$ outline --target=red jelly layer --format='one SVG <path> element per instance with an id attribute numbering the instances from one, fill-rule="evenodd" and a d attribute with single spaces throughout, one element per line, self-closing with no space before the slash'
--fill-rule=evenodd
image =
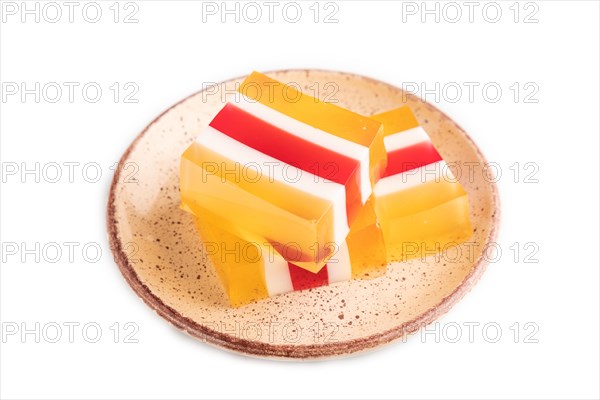
<path id="1" fill-rule="evenodd" d="M 435 148 L 432 143 L 428 141 L 424 141 L 405 148 L 399 149 L 388 153 L 388 162 L 384 177 L 386 177 L 394 175 L 437 162 L 442 160 L 442 158 Z"/>
<path id="2" fill-rule="evenodd" d="M 358 161 L 310 142 L 268 123 L 229 103 L 223 108 L 211 122 L 210 126 L 230 137 L 252 148 L 278 160 L 319 177 L 345 186 L 348 224 L 350 224 L 362 206 L 360 188 L 360 165 Z"/>
<path id="3" fill-rule="evenodd" d="M 289 270 L 292 283 L 294 290 L 303 290 L 326 285 L 328 284 L 328 272 L 326 264 L 318 273 L 313 273 L 297 266 L 291 263 L 288 263 Z"/>

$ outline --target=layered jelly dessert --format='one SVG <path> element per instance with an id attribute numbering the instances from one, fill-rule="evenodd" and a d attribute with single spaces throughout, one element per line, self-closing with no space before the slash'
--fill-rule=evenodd
<path id="1" fill-rule="evenodd" d="M 437 253 L 466 240 L 472 235 L 467 194 L 434 146 L 427 134 L 419 124 L 409 107 L 404 106 L 372 117 L 384 124 L 384 141 L 388 158 L 387 168 L 374 191 L 375 212 L 383 233 L 389 258 L 394 261 L 403 261 L 417 257 L 423 257 Z"/>
<path id="2" fill-rule="evenodd" d="M 467 195 L 409 108 L 405 106 L 370 117 L 366 117 L 306 95 L 296 88 L 255 72 L 240 85 L 238 96 L 224 106 L 182 155 L 180 175 L 182 208 L 198 217 L 195 221 L 202 240 L 204 254 L 214 266 L 231 305 L 238 306 L 284 293 L 313 288 L 351 279 L 368 279 L 383 276 L 390 261 L 400 261 L 431 255 L 467 240 L 472 234 Z"/>
<path id="3" fill-rule="evenodd" d="M 343 244 L 352 224 L 369 197 L 386 164 L 386 154 L 383 142 L 382 123 L 331 104 L 322 102 L 261 74 L 253 73 L 242 83 L 237 101 L 226 104 L 182 156 L 180 178 L 182 203 L 197 216 L 202 208 L 230 221 L 235 221 L 240 238 L 272 247 L 283 257 L 297 266 L 312 272 L 318 272 L 339 247 Z"/>
<path id="4" fill-rule="evenodd" d="M 289 292 L 313 288 L 352 279 L 372 279 L 385 274 L 387 264 L 385 248 L 381 231 L 377 225 L 372 205 L 368 204 L 360 211 L 356 221 L 343 244 L 334 251 L 334 255 L 329 259 L 325 266 L 315 273 L 306 270 L 285 259 L 274 248 L 245 240 L 241 238 L 235 226 L 228 226 L 229 222 L 205 209 L 201 217 L 196 219 L 196 225 L 202 239 L 203 253 L 213 264 L 231 305 L 237 307 L 258 300 Z"/>

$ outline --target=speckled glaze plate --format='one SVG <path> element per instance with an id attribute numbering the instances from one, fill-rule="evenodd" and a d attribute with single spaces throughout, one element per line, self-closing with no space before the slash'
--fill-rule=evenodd
<path id="1" fill-rule="evenodd" d="M 306 359 L 341 356 L 374 348 L 398 339 L 430 323 L 449 310 L 477 281 L 485 269 L 483 250 L 487 244 L 495 239 L 499 217 L 499 205 L 496 188 L 484 174 L 485 159 L 470 137 L 452 120 L 434 107 L 388 84 L 358 75 L 320 70 L 289 70 L 268 73 L 282 82 L 296 82 L 308 93 L 330 100 L 361 114 L 370 115 L 409 104 L 447 162 L 474 163 L 472 178 L 463 173 L 459 178 L 469 195 L 471 219 L 475 232 L 470 241 L 471 250 L 461 245 L 450 259 L 432 257 L 389 265 L 386 276 L 371 280 L 357 280 L 283 295 L 237 308 L 230 308 L 211 263 L 203 254 L 192 216 L 179 208 L 179 159 L 181 154 L 222 106 L 244 77 L 233 79 L 184 99 L 156 118 L 133 142 L 122 157 L 111 187 L 108 205 L 108 232 L 115 259 L 124 277 L 139 297 L 162 317 L 186 333 L 205 342 L 230 350 L 260 357 Z"/>

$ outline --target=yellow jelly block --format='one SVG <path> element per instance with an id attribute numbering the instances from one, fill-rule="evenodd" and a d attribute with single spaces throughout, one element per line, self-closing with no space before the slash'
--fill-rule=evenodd
<path id="1" fill-rule="evenodd" d="M 286 261 L 278 252 L 268 246 L 242 239 L 238 234 L 242 234 L 235 225 L 205 209 L 197 209 L 196 226 L 201 236 L 203 256 L 212 262 L 231 306 L 238 307 L 262 299 L 293 291 L 303 290 L 352 279 L 369 279 L 386 274 L 386 253 L 382 234 L 375 221 L 373 207 L 365 207 L 358 218 L 358 223 L 353 226 L 345 242 L 334 254 L 324 268 L 315 273 L 306 270 Z"/>
<path id="2" fill-rule="evenodd" d="M 242 240 L 220 227 L 221 223 L 228 223 L 224 220 L 213 215 L 205 210 L 195 220 L 196 226 L 201 235 L 203 258 L 211 260 L 222 285 L 232 306 L 237 307 L 269 296 L 265 283 L 264 269 L 262 255 L 262 247 L 254 243 Z"/>
<path id="3" fill-rule="evenodd" d="M 395 261 L 404 261 L 411 258 L 428 256 L 465 241 L 472 235 L 472 228 L 470 223 L 468 197 L 462 186 L 455 178 L 408 107 L 403 107 L 371 117 L 384 124 L 384 140 L 388 157 L 388 163 L 386 171 L 374 190 L 374 208 L 381 227 L 386 245 L 388 258 Z"/>
<path id="4" fill-rule="evenodd" d="M 382 275 L 385 273 L 387 262 L 387 255 L 384 243 L 382 230 L 378 224 L 374 208 L 374 200 L 372 196 L 361 210 L 346 239 L 346 243 L 352 262 L 352 266 L 353 278 L 360 279 L 374 278 Z"/>
<path id="5" fill-rule="evenodd" d="M 230 226 L 235 225 L 238 233 L 246 239 L 264 245 L 269 244 L 278 250 L 282 255 L 298 264 L 305 262 L 315 272 L 323 267 L 325 260 L 319 264 L 314 263 L 312 257 L 326 258 L 318 250 L 331 252 L 333 249 L 316 247 L 318 243 L 336 243 L 332 230 L 334 216 L 332 204 L 324 199 L 286 185 L 256 171 L 243 173 L 235 173 L 236 163 L 223 157 L 198 143 L 194 143 L 184 153 L 181 160 L 180 191 L 182 202 L 193 214 L 198 215 L 203 208 L 230 222 Z"/>
<path id="6" fill-rule="evenodd" d="M 405 106 L 372 116 L 371 118 L 381 122 L 383 126 L 384 137 L 392 135 L 400 132 L 407 131 L 414 128 L 418 128 L 420 125 L 414 114 L 408 106 Z M 385 138 L 384 140 L 384 146 L 385 144 Z"/>

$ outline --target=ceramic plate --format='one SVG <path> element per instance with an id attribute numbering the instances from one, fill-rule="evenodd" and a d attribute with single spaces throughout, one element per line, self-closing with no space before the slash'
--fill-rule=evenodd
<path id="1" fill-rule="evenodd" d="M 237 308 L 230 308 L 210 261 L 203 254 L 191 215 L 179 209 L 179 160 L 182 153 L 232 94 L 243 78 L 233 79 L 186 98 L 156 118 L 133 142 L 122 157 L 111 187 L 108 205 L 108 232 L 116 261 L 129 286 L 159 315 L 189 335 L 222 348 L 259 357 L 305 359 L 341 356 L 374 348 L 398 339 L 430 323 L 449 310 L 478 280 L 487 265 L 482 255 L 486 245 L 495 239 L 499 217 L 499 204 L 496 188 L 484 171 L 485 159 L 471 138 L 452 120 L 434 107 L 388 84 L 353 74 L 316 70 L 289 70 L 268 73 L 274 78 L 287 83 L 295 82 L 307 93 L 339 104 L 360 114 L 371 115 L 406 104 L 410 105 L 446 162 L 474 163 L 473 174 L 462 173 L 459 178 L 469 196 L 471 219 L 475 231 L 468 246 L 462 245 L 443 257 L 433 257 L 389 265 L 386 276 L 371 280 L 356 280 L 279 296 Z"/>

